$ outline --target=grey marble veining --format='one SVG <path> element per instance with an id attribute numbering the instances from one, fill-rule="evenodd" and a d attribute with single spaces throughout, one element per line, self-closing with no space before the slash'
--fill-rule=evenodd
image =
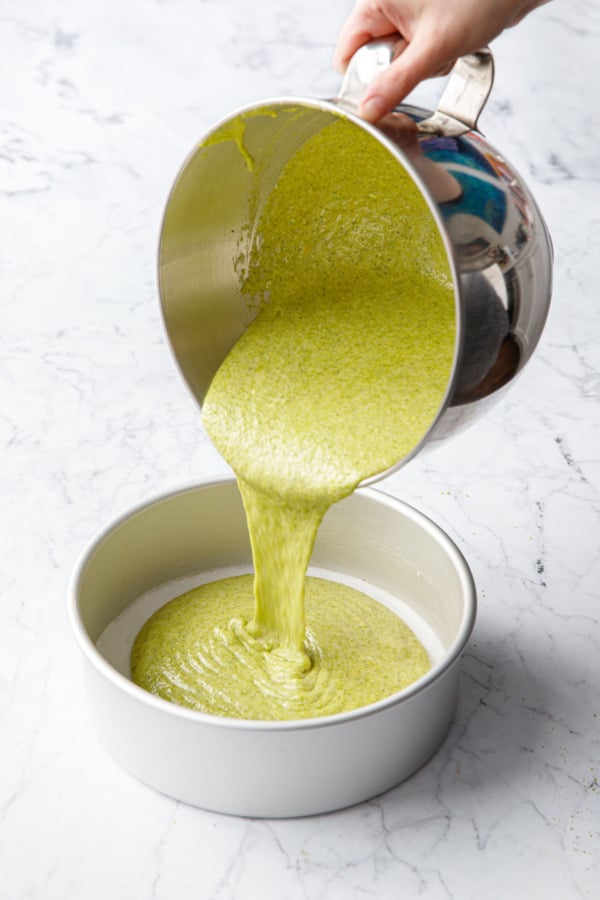
<path id="1" fill-rule="evenodd" d="M 0 676 L 0 900 L 87 900 L 198 897 L 213 900 L 346 900 L 350 897 L 488 898 L 583 898 L 597 896 L 600 885 L 600 305 L 597 298 L 600 249 L 600 170 L 597 92 L 600 48 L 599 3 L 552 2 L 494 43 L 498 77 L 480 127 L 524 175 L 548 220 L 556 251 L 554 304 L 540 347 L 518 382 L 482 423 L 442 448 L 421 457 L 379 486 L 425 511 L 457 541 L 473 568 L 480 596 L 478 623 L 463 663 L 459 709 L 449 737 L 434 758 L 407 783 L 360 807 L 313 819 L 266 821 L 229 818 L 190 808 L 150 791 L 122 771 L 98 744 L 87 720 L 80 681 L 80 661 L 65 618 L 65 591 L 74 560 L 94 532 L 116 514 L 161 490 L 228 469 L 211 446 L 167 349 L 158 310 L 155 268 L 158 229 L 167 193 L 182 159 L 212 122 L 246 102 L 281 94 L 332 96 L 339 85 L 330 65 L 335 40 L 350 3 L 228 0 L 28 0 L 0 0 L 0 282 L 2 389 Z M 434 106 L 440 85 L 431 81 L 417 89 L 414 102 Z"/>

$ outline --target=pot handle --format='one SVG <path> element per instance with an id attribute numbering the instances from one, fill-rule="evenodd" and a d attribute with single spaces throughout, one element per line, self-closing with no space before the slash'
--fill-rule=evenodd
<path id="1" fill-rule="evenodd" d="M 449 80 L 441 97 L 436 110 L 431 116 L 416 124 L 420 133 L 432 135 L 458 136 L 476 128 L 478 119 L 491 91 L 494 77 L 494 62 L 490 49 L 486 47 L 458 59 L 451 71 Z M 406 42 L 396 35 L 370 42 L 358 50 L 351 59 L 345 74 L 337 100 L 343 106 L 355 111 L 368 85 L 381 70 L 386 69 L 406 46 Z"/>

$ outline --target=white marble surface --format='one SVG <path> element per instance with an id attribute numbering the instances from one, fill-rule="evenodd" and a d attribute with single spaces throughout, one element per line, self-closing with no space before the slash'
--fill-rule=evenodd
<path id="1" fill-rule="evenodd" d="M 66 620 L 65 597 L 70 572 L 82 547 L 100 526 L 138 500 L 227 468 L 209 444 L 165 344 L 158 308 L 154 261 L 159 223 L 168 188 L 185 154 L 213 121 L 246 102 L 277 94 L 332 95 L 339 83 L 329 63 L 348 0 L 203 0 L 0 0 L 1 463 L 0 741 L 0 900 L 71 900 L 209 898 L 213 900 L 346 900 L 351 897 L 504 898 L 574 898 L 598 896 L 600 885 L 600 305 L 598 301 L 600 219 L 597 93 L 600 33 L 599 2 L 552 2 L 495 43 L 498 80 L 481 124 L 489 139 L 521 170 L 547 216 L 557 252 L 554 306 L 537 354 L 518 383 L 479 426 L 380 485 L 429 514 L 457 540 L 472 566 L 480 594 L 480 618 L 464 661 L 457 720 L 440 752 L 411 780 L 372 802 L 328 816 L 288 821 L 243 820 L 207 813 L 160 796 L 125 774 L 99 746 L 87 718 L 80 680 L 80 659 Z M 432 82 L 417 90 L 418 101 L 431 106 L 440 87 Z"/>

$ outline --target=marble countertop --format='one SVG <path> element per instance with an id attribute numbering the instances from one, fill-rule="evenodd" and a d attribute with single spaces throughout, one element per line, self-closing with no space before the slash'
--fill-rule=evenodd
<path id="1" fill-rule="evenodd" d="M 172 363 L 159 316 L 155 273 L 157 235 L 167 193 L 183 158 L 212 122 L 244 103 L 275 95 L 332 96 L 339 85 L 329 61 L 349 0 L 265 0 L 261 4 L 235 0 L 0 0 L 0 274 L 2 394 L 0 673 L 0 900 L 72 900 L 210 898 L 214 900 L 346 900 L 350 897 L 503 898 L 573 898 L 599 896 L 600 874 L 600 307 L 597 297 L 600 224 L 597 88 L 600 41 L 599 4 L 551 2 L 495 42 L 497 81 L 480 126 L 525 177 L 549 222 L 556 253 L 554 304 L 539 349 L 518 382 L 478 426 L 409 465 L 379 486 L 428 514 L 455 539 L 473 568 L 480 600 L 478 622 L 462 665 L 460 702 L 454 726 L 438 754 L 410 780 L 371 802 L 326 816 L 278 821 L 232 818 L 192 808 L 151 791 L 119 768 L 98 743 L 85 711 L 80 658 L 66 619 L 66 586 L 79 551 L 102 525 L 141 499 L 228 469 L 204 436 L 197 410 Z M 432 81 L 415 91 L 414 101 L 432 107 L 441 87 Z"/>

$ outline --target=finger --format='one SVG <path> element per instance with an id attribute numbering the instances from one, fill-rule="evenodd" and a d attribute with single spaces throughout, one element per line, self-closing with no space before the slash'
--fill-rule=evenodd
<path id="1" fill-rule="evenodd" d="M 436 70 L 431 72 L 427 77 L 442 77 L 448 75 L 453 68 L 457 61 L 457 59 L 455 58 L 439 66 Z"/>
<path id="2" fill-rule="evenodd" d="M 352 12 L 341 29 L 334 54 L 333 63 L 334 67 L 338 72 L 343 73 L 354 53 L 371 40 L 391 34 L 397 30 L 393 23 L 382 13 L 375 11 L 363 10 L 359 4 Z"/>
<path id="3" fill-rule="evenodd" d="M 377 122 L 381 117 L 390 112 L 425 78 L 431 77 L 439 71 L 446 72 L 450 61 L 439 57 L 435 48 L 415 38 L 387 69 L 375 78 L 365 93 L 358 110 L 360 115 L 368 121 Z"/>
<path id="4" fill-rule="evenodd" d="M 367 30 L 357 31 L 353 29 L 345 36 L 341 33 L 333 58 L 333 67 L 339 74 L 344 74 L 350 60 L 356 51 L 369 42 L 375 37 Z"/>

